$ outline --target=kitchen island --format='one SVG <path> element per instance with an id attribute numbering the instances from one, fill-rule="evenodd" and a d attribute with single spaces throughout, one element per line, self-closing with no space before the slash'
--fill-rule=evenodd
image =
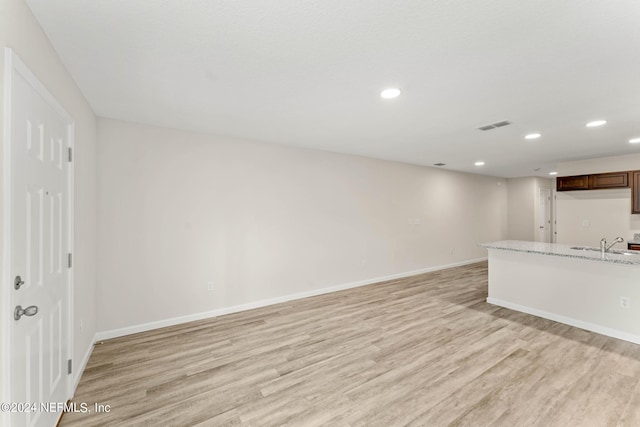
<path id="1" fill-rule="evenodd" d="M 620 251 L 603 254 L 596 249 L 557 244 L 522 241 L 500 241 L 480 245 L 488 250 L 489 272 L 488 303 L 523 312 L 639 344 L 640 340 L 640 251 Z"/>

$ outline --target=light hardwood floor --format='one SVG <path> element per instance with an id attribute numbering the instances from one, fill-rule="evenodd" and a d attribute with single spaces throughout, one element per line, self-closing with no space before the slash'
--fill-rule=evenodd
<path id="1" fill-rule="evenodd" d="M 176 426 L 271 425 L 387 426 L 398 425 L 433 426 L 460 425 L 487 426 L 640 426 L 640 346 L 487 304 L 487 263 L 482 263 L 406 278 L 110 340 L 96 346 L 73 402 L 109 404 L 112 411 L 102 414 L 66 413 L 61 426 L 128 425 Z"/>

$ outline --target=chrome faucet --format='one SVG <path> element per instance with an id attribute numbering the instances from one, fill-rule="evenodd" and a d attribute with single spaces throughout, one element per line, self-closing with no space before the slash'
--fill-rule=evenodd
<path id="1" fill-rule="evenodd" d="M 601 254 L 604 256 L 606 252 L 608 252 L 615 244 L 624 242 L 624 239 L 620 237 L 616 237 L 612 243 L 608 245 L 607 244 L 606 238 L 602 238 L 600 242 L 600 246 Z"/>

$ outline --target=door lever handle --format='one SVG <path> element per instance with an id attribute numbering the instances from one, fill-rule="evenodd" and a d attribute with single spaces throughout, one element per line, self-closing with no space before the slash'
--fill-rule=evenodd
<path id="1" fill-rule="evenodd" d="M 17 305 L 14 311 L 14 318 L 16 321 L 20 319 L 23 315 L 28 316 L 33 316 L 38 313 L 38 307 L 34 305 L 27 307 L 23 309 L 21 305 Z"/>

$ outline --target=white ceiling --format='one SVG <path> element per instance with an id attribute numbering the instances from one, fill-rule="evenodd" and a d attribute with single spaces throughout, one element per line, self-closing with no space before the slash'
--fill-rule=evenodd
<path id="1" fill-rule="evenodd" d="M 490 0 L 235 0 L 26 0 L 97 115 L 117 119 L 427 165 L 443 162 L 448 169 L 506 177 L 546 175 L 558 162 L 640 152 L 640 145 L 626 142 L 633 137 L 640 137 L 640 0 Z M 379 98 L 381 89 L 397 85 L 404 93 L 394 101 Z M 484 132 L 477 130 L 479 126 L 508 119 L 513 125 Z M 584 123 L 601 117 L 609 121 L 605 127 L 587 129 Z M 539 140 L 524 140 L 524 135 L 533 131 L 543 134 Z M 478 159 L 487 162 L 483 168 L 473 166 Z"/>

